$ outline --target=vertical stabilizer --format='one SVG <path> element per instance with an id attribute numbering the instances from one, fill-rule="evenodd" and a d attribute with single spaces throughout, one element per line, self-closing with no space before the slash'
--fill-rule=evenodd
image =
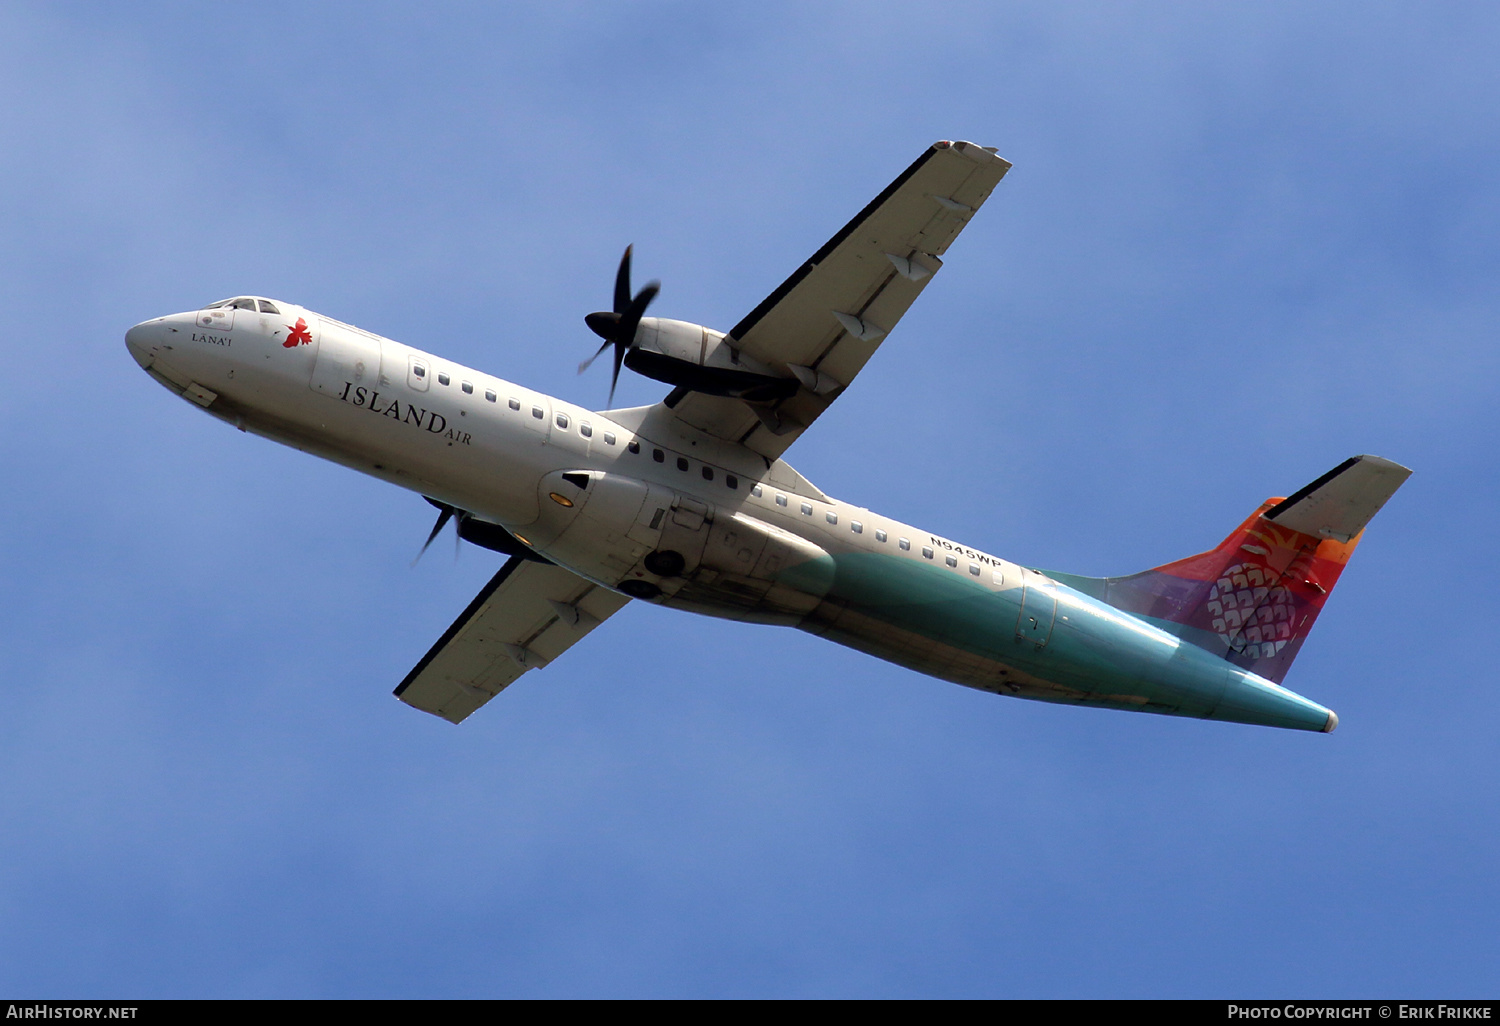
<path id="1" fill-rule="evenodd" d="M 1215 549 L 1131 576 L 1101 579 L 1062 574 L 1052 575 L 1084 592 L 1143 618 L 1266 679 L 1280 684 L 1371 519 L 1412 472 L 1378 456 L 1356 456 L 1285 499 L 1269 499 Z"/>

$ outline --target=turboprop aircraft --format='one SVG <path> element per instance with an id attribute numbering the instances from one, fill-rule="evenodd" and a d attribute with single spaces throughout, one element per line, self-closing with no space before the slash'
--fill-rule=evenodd
<path id="1" fill-rule="evenodd" d="M 403 702 L 458 723 L 529 670 L 546 666 L 633 599 L 717 617 L 795 627 L 938 678 L 1005 696 L 1327 732 L 1338 724 L 1334 712 L 1280 685 L 1368 522 L 1411 472 L 1378 456 L 1354 456 L 1289 497 L 1267 499 L 1215 549 L 1141 573 L 1106 580 L 1045 571 L 1001 558 L 827 495 L 783 460 L 783 454 L 845 390 L 942 265 L 941 257 L 1011 166 L 990 147 L 938 141 L 729 332 L 644 314 L 659 290 L 655 282 L 632 294 L 628 247 L 617 274 L 612 309 L 585 318 L 614 358 L 611 397 L 622 366 L 673 386 L 657 405 L 597 412 L 376 335 L 285 301 L 245 295 L 136 325 L 125 334 L 130 354 L 160 384 L 226 422 L 423 494 L 440 512 L 427 544 L 452 520 L 460 537 L 510 558 L 394 692 Z"/>

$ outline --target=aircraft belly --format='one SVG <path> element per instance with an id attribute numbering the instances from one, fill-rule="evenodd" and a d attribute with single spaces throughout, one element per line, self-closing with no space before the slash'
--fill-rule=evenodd
<path id="1" fill-rule="evenodd" d="M 667 605 L 721 618 L 798 627 L 818 608 L 834 579 L 834 565 L 828 553 L 814 543 L 747 514 L 713 509 L 697 541 L 696 568 L 668 593 Z"/>
<path id="2" fill-rule="evenodd" d="M 541 481 L 542 512 L 535 525 L 522 529 L 530 543 L 550 559 L 608 587 L 643 597 L 654 597 L 664 605 L 723 618 L 796 626 L 819 605 L 834 579 L 833 562 L 826 552 L 815 544 L 754 517 L 651 482 L 600 470 L 556 471 Z M 577 488 L 577 479 L 587 476 L 587 487 Z"/>
<path id="3" fill-rule="evenodd" d="M 1117 613 L 1100 617 L 1084 597 L 1057 585 L 1055 621 L 1043 640 L 1021 615 L 1034 607 L 1036 583 L 1023 575 L 1008 587 L 994 588 L 941 566 L 880 554 L 848 553 L 836 556 L 836 581 L 827 599 L 802 624 L 803 629 L 929 675 L 991 692 L 1046 700 L 1209 717 L 1220 701 L 1230 669 L 1178 658 L 1177 640 Z"/>

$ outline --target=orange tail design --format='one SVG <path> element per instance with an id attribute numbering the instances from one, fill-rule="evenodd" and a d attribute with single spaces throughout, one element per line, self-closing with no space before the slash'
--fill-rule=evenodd
<path id="1" fill-rule="evenodd" d="M 1130 576 L 1102 579 L 1058 575 L 1066 582 L 1127 612 L 1152 620 L 1165 629 L 1273 682 L 1280 684 L 1359 541 L 1366 524 L 1410 474 L 1408 469 L 1377 457 L 1354 457 L 1287 499 L 1269 499 L 1213 550 Z"/>

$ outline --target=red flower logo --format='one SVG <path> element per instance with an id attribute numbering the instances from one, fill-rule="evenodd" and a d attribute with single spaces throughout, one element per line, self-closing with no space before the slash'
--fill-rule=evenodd
<path id="1" fill-rule="evenodd" d="M 290 332 L 283 344 L 284 348 L 293 348 L 305 344 L 310 344 L 311 336 L 304 318 L 299 317 L 294 325 L 288 325 Z"/>

